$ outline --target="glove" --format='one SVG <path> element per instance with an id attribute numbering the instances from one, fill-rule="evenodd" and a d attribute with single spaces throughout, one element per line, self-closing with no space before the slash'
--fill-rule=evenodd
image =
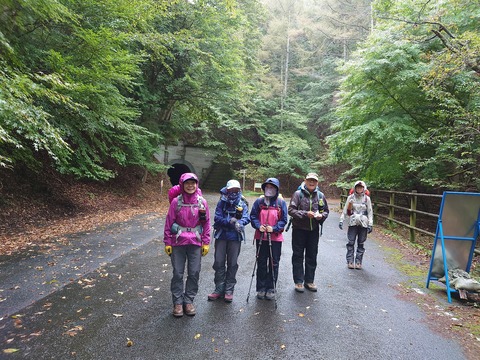
<path id="1" fill-rule="evenodd" d="M 209 250 L 209 245 L 202 245 L 201 250 L 202 256 L 206 256 L 208 254 Z"/>
<path id="2" fill-rule="evenodd" d="M 167 246 L 169 245 L 165 246 L 165 253 L 169 256 L 171 256 L 172 252 L 173 251 L 172 246 Z"/>
<path id="3" fill-rule="evenodd" d="M 343 230 L 343 222 L 339 222 L 339 226 L 338 224 L 340 230 Z"/>
<path id="4" fill-rule="evenodd" d="M 232 225 L 235 224 L 237 222 L 237 218 L 233 217 L 229 219 L 231 220 L 229 221 L 231 225 L 232 223 Z"/>
<path id="5" fill-rule="evenodd" d="M 367 233 L 370 234 L 371 233 L 373 229 L 372 230 L 372 226 L 368 226 L 367 229 Z"/>
<path id="6" fill-rule="evenodd" d="M 235 230 L 240 233 L 240 231 L 241 233 L 243 229 L 243 225 L 238 222 L 235 222 Z"/>

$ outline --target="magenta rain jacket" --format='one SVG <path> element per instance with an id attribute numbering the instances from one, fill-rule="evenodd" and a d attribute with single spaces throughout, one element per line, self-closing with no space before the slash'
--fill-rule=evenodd
<path id="1" fill-rule="evenodd" d="M 198 179 L 196 175 L 192 173 L 183 173 L 180 178 L 179 183 L 184 204 L 188 204 L 191 206 L 178 206 L 178 197 L 172 200 L 165 222 L 164 235 L 164 242 L 166 246 L 207 245 L 210 243 L 210 215 L 207 202 L 204 199 L 199 203 L 198 197 L 200 196 L 201 192 L 198 187 Z M 183 188 L 183 183 L 190 179 L 194 179 L 197 183 L 197 191 L 193 194 L 187 194 Z M 199 221 L 199 211 L 200 203 L 204 205 L 206 212 L 206 221 Z M 174 234 L 170 231 L 174 223 L 178 224 L 182 230 L 180 235 Z M 200 239 L 196 238 L 198 233 L 200 233 Z"/>

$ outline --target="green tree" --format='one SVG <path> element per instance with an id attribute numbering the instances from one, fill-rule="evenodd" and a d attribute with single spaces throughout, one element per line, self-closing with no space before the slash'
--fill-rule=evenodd
<path id="1" fill-rule="evenodd" d="M 471 17 L 479 11 L 471 2 L 455 1 L 419 5 L 415 2 L 377 1 L 375 29 L 371 36 L 342 68 L 344 75 L 337 114 L 339 119 L 334 128 L 335 132 L 328 140 L 331 150 L 330 160 L 335 163 L 347 163 L 350 167 L 339 181 L 346 181 L 360 177 L 379 187 L 416 188 L 420 187 L 465 190 L 479 189 L 479 120 L 478 106 L 479 92 L 477 67 L 479 36 Z"/>
<path id="2" fill-rule="evenodd" d="M 115 167 L 135 164 L 155 169 L 152 159 L 156 137 L 134 122 L 139 114 L 135 104 L 124 94 L 131 88 L 138 72 L 141 55 L 132 53 L 128 46 L 136 25 L 142 21 L 142 10 L 153 3 L 148 1 L 66 1 L 62 4 L 47 0 L 39 3 L 11 1 L 5 4 L 1 28 L 5 69 L 2 81 L 2 109 L 0 117 L 0 125 L 8 136 L 0 146 L 0 155 L 11 164 L 22 163 L 31 168 L 37 167 L 43 162 L 48 165 L 40 151 L 46 151 L 48 158 L 54 161 L 58 171 L 92 179 L 107 179 L 115 176 Z M 13 122 L 9 116 L 13 113 L 17 121 Z"/>

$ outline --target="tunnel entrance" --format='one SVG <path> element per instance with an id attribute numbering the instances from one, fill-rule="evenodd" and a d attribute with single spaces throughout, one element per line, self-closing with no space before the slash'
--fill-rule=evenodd
<path id="1" fill-rule="evenodd" d="M 187 165 L 183 164 L 176 163 L 171 165 L 171 166 L 167 171 L 167 175 L 169 176 L 172 186 L 177 185 L 179 182 L 180 176 L 184 173 L 188 172 L 192 172 L 190 168 Z"/>

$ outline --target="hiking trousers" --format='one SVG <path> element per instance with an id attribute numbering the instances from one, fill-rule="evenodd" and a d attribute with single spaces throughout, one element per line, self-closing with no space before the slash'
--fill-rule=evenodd
<path id="1" fill-rule="evenodd" d="M 215 242 L 215 248 L 213 269 L 215 270 L 214 283 L 215 281 L 215 292 L 220 294 L 229 293 L 233 293 L 236 282 L 237 284 L 236 275 L 239 266 L 238 263 L 238 259 L 241 248 L 241 241 L 216 239 Z"/>
<path id="2" fill-rule="evenodd" d="M 300 229 L 296 229 L 294 226 L 292 233 L 292 259 L 293 279 L 295 284 L 314 283 L 316 267 L 317 267 L 317 260 L 319 237 L 319 230 L 318 228 L 312 231 Z"/>
<path id="3" fill-rule="evenodd" d="M 271 245 L 272 256 L 270 256 L 270 249 L 269 242 L 265 240 L 256 240 L 256 248 L 258 255 L 257 261 L 256 284 L 256 288 L 257 292 L 274 292 L 274 281 L 276 285 L 278 277 L 279 264 L 281 253 L 282 242 L 278 241 L 271 241 L 272 247 Z M 272 264 L 273 266 L 273 275 L 272 272 Z"/>
<path id="4" fill-rule="evenodd" d="M 174 305 L 179 304 L 184 304 L 193 303 L 195 297 L 198 291 L 199 276 L 201 268 L 201 247 L 196 245 L 187 245 L 185 246 L 173 246 L 172 248 L 171 261 L 173 269 L 173 275 L 171 281 L 171 286 L 172 300 Z M 187 264 L 187 278 L 184 287 L 184 275 L 186 262 Z"/>
<path id="5" fill-rule="evenodd" d="M 367 228 L 360 225 L 356 225 L 354 226 L 349 226 L 347 232 L 347 237 L 348 241 L 346 246 L 347 250 L 346 259 L 348 263 L 356 263 L 361 264 L 363 257 L 365 251 L 364 244 L 367 238 Z M 357 243 L 356 255 L 354 260 L 355 248 L 355 243 Z"/>

